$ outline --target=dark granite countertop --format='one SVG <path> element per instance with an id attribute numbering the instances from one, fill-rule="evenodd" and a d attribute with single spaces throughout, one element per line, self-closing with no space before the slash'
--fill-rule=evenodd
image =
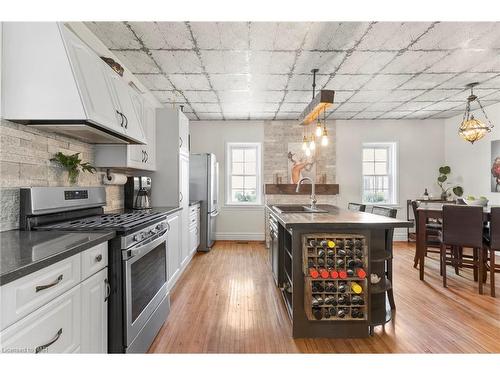
<path id="1" fill-rule="evenodd" d="M 335 225 L 335 227 L 365 228 L 369 227 L 374 228 L 389 228 L 410 227 L 414 226 L 411 222 L 404 220 L 390 218 L 369 213 L 351 211 L 331 205 L 317 205 L 318 208 L 329 211 L 325 213 L 279 213 L 272 208 L 272 205 L 266 205 L 267 209 L 271 210 L 283 226 L 287 229 L 302 226 L 310 227 L 316 225 Z"/>
<path id="2" fill-rule="evenodd" d="M 189 202 L 189 206 L 191 206 L 196 205 L 201 203 L 201 201 L 199 200 L 193 200 Z"/>
<path id="3" fill-rule="evenodd" d="M 87 232 L 47 231 L 26 231 L 12 230 L 0 233 L 0 285 L 3 285 L 48 266 L 111 239 L 116 235 L 113 231 Z"/>

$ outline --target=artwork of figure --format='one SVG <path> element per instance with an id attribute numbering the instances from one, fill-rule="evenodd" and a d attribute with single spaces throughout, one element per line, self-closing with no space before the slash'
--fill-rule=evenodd
<path id="1" fill-rule="evenodd" d="M 496 140 L 491 142 L 491 192 L 500 192 L 500 141 Z"/>
<path id="2" fill-rule="evenodd" d="M 301 148 L 302 144 L 300 143 L 289 143 L 288 148 L 288 179 L 290 183 L 295 184 L 299 182 L 302 177 L 309 177 L 314 178 L 313 174 L 314 172 L 314 165 L 315 161 L 311 157 L 307 157 Z"/>

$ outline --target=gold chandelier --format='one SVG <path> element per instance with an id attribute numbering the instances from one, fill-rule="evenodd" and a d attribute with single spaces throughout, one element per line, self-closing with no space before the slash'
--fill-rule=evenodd
<path id="1" fill-rule="evenodd" d="M 468 141 L 472 144 L 476 141 L 484 137 L 494 127 L 487 115 L 479 99 L 473 92 L 473 88 L 479 84 L 476 82 L 473 83 L 469 84 L 466 87 L 470 88 L 471 92 L 470 96 L 467 98 L 467 102 L 465 111 L 462 122 L 459 128 L 459 134 L 464 140 Z M 484 116 L 485 121 L 478 120 L 471 111 L 471 104 L 476 100 Z"/>

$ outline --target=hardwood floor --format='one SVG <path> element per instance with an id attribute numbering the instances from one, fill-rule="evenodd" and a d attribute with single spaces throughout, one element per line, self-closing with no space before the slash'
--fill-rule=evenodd
<path id="1" fill-rule="evenodd" d="M 403 242 L 395 243 L 394 273 L 395 277 L 395 297 L 397 313 L 394 319 L 384 327 L 376 327 L 374 336 L 366 339 L 292 339 L 290 322 L 277 289 L 272 278 L 264 245 L 258 242 L 240 243 L 219 241 L 210 253 L 197 253 L 171 295 L 171 314 L 149 350 L 153 353 L 471 353 L 500 352 L 500 297 L 494 298 L 489 296 L 489 287 L 485 287 L 485 295 L 479 296 L 470 270 L 461 271 L 461 276 L 456 276 L 452 268 L 448 269 L 448 289 L 443 288 L 439 274 L 439 263 L 435 254 L 426 260 L 425 282 L 419 280 L 418 270 L 413 268 L 414 245 Z"/>

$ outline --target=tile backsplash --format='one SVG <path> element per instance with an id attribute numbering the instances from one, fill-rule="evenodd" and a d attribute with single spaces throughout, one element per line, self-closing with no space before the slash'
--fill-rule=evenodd
<path id="1" fill-rule="evenodd" d="M 94 158 L 93 145 L 82 142 L 75 139 L 25 126 L 2 119 L 0 125 L 0 205 L 1 209 L 0 226 L 0 231 L 15 229 L 19 227 L 19 187 L 49 186 L 69 186 L 67 178 L 67 172 L 48 160 L 59 151 L 68 154 L 80 152 L 83 160 L 93 164 Z M 123 207 L 123 186 L 106 186 L 107 205 L 104 209 L 108 211 Z M 100 173 L 81 173 L 78 179 L 77 186 L 102 186 Z"/>

